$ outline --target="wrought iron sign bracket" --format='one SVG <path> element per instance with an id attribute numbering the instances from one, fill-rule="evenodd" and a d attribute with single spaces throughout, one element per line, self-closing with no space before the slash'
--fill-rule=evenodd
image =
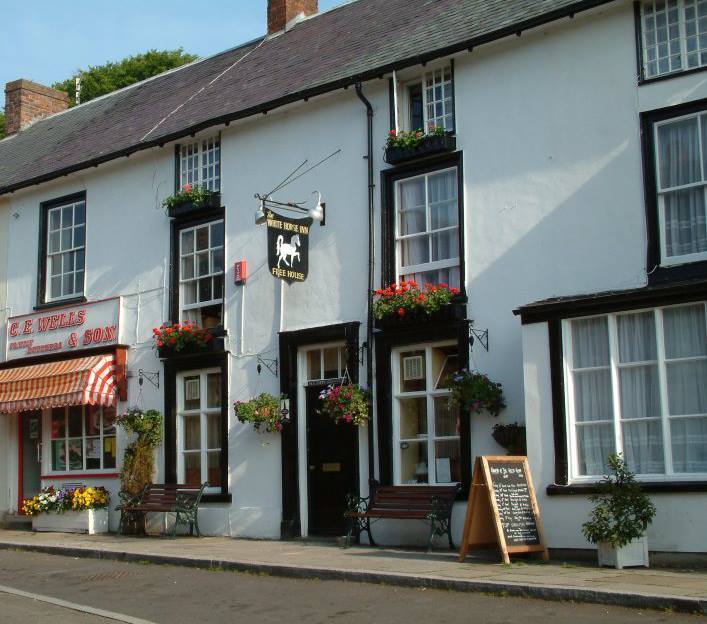
<path id="1" fill-rule="evenodd" d="M 269 370 L 275 377 L 278 377 L 278 358 L 270 359 L 264 358 L 257 354 L 257 371 L 260 376 L 263 366 Z"/>
<path id="2" fill-rule="evenodd" d="M 476 340 L 480 343 L 484 350 L 489 351 L 489 329 L 480 330 L 470 327 L 469 330 L 469 344 L 472 351 Z"/>
<path id="3" fill-rule="evenodd" d="M 138 375 L 138 382 L 141 387 L 146 379 L 152 386 L 159 390 L 160 384 L 160 375 L 159 371 L 157 372 L 145 371 L 139 368 Z"/>

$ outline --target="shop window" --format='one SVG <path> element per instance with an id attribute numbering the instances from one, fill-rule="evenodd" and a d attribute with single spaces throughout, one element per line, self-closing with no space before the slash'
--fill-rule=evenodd
<path id="1" fill-rule="evenodd" d="M 707 66 L 707 0 L 650 0 L 641 4 L 642 75 L 645 79 Z"/>
<path id="2" fill-rule="evenodd" d="M 221 162 L 220 137 L 216 136 L 178 146 L 178 164 L 179 170 L 178 177 L 181 189 L 187 185 L 200 186 L 212 191 L 220 191 L 221 173 Z"/>
<path id="3" fill-rule="evenodd" d="M 453 77 L 451 65 L 427 72 L 419 79 L 406 83 L 403 88 L 404 97 L 403 110 L 404 129 L 411 130 L 422 130 L 427 131 L 432 128 L 440 127 L 449 132 L 453 132 L 455 123 L 454 116 L 454 100 Z"/>
<path id="4" fill-rule="evenodd" d="M 398 348 L 392 352 L 394 458 L 393 462 L 394 482 L 401 485 L 432 484 L 447 484 L 461 481 L 461 459 L 459 411 L 448 406 L 449 391 L 447 381 L 449 377 L 458 367 L 457 343 Z"/>
<path id="5" fill-rule="evenodd" d="M 82 296 L 84 292 L 86 228 L 86 203 L 84 198 L 74 201 L 48 207 L 43 217 L 44 223 L 44 247 L 45 251 L 43 276 L 44 292 L 44 301 L 55 301 Z"/>
<path id="6" fill-rule="evenodd" d="M 333 346 L 320 347 L 308 349 L 306 353 L 306 377 L 307 381 L 317 381 L 334 380 L 342 378 L 345 373 L 347 363 L 345 349 L 343 345 L 331 345 Z"/>
<path id="7" fill-rule="evenodd" d="M 223 483 L 222 476 L 222 450 L 225 442 L 223 436 L 222 373 L 220 369 L 181 373 L 177 377 L 177 478 L 179 483 L 198 485 L 208 481 L 210 491 L 221 491 Z"/>
<path id="8" fill-rule="evenodd" d="M 115 409 L 97 406 L 71 406 L 51 409 L 51 423 L 51 468 L 53 472 L 107 470 L 116 468 L 116 442 Z"/>
<path id="9" fill-rule="evenodd" d="M 460 243 L 458 181 L 458 167 L 453 167 L 401 179 L 395 182 L 395 248 L 396 280 L 417 281 L 421 287 L 426 283 L 436 284 L 443 283 L 460 289 Z"/>
<path id="10" fill-rule="evenodd" d="M 191 227 L 185 227 L 179 231 L 179 321 L 190 321 L 206 328 L 211 328 L 222 324 L 223 295 L 225 262 L 224 251 L 224 221 L 220 219 Z"/>
<path id="11" fill-rule="evenodd" d="M 621 452 L 632 471 L 650 479 L 704 478 L 707 473 L 707 310 L 704 302 L 611 314 L 565 321 L 563 331 L 565 349 L 566 407 L 569 420 L 571 463 L 571 475 L 576 480 L 595 480 L 607 472 L 606 459 L 610 453 Z"/>

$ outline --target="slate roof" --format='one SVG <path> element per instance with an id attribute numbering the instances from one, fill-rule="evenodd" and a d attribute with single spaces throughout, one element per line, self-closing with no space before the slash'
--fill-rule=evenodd
<path id="1" fill-rule="evenodd" d="M 240 118 L 376 76 L 397 69 L 481 44 L 612 0 L 357 0 L 300 22 L 286 33 L 258 40 L 161 75 L 37 122 L 13 137 L 0 141 L 0 194 L 34 184 L 172 140 L 213 125 Z"/>

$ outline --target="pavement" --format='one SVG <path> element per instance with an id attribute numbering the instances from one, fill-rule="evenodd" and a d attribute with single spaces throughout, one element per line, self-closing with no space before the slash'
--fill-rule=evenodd
<path id="1" fill-rule="evenodd" d="M 225 570 L 293 578 L 365 582 L 413 588 L 438 589 L 600 604 L 707 614 L 707 571 L 650 568 L 615 570 L 588 565 L 556 562 L 544 563 L 534 558 L 516 559 L 509 566 L 472 556 L 460 564 L 456 553 L 440 550 L 429 554 L 421 550 L 360 546 L 345 549 L 329 543 L 251 540 L 210 537 L 203 538 L 180 537 L 175 539 L 122 537 L 112 535 L 92 536 L 87 535 L 0 530 L 0 550 L 21 550 L 68 556 L 184 566 L 216 570 Z"/>

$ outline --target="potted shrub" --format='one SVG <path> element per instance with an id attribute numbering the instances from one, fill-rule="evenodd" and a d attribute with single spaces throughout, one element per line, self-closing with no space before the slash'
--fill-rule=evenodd
<path id="1" fill-rule="evenodd" d="M 646 531 L 655 516 L 656 510 L 649 497 L 642 489 L 620 455 L 612 453 L 606 461 L 613 474 L 606 476 L 599 484 L 599 494 L 591 495 L 590 500 L 596 504 L 589 521 L 583 524 L 582 531 L 587 539 L 598 546 L 598 561 L 600 566 L 611 566 L 620 569 L 626 566 L 649 566 L 649 558 Z"/>
<path id="2" fill-rule="evenodd" d="M 42 490 L 37 496 L 23 501 L 23 512 L 32 518 L 32 528 L 36 531 L 70 532 L 96 534 L 108 532 L 108 515 L 109 493 L 102 487 L 84 487 L 73 489 L 56 489 L 52 486 Z"/>
<path id="3" fill-rule="evenodd" d="M 451 287 L 444 283 L 438 284 L 425 284 L 422 288 L 414 281 L 403 281 L 398 284 L 394 283 L 387 287 L 374 291 L 377 298 L 374 303 L 373 312 L 377 325 L 384 328 L 405 325 L 411 325 L 431 320 L 460 320 L 464 318 L 466 310 L 464 305 L 453 301 L 461 295 L 459 289 Z"/>
<path id="4" fill-rule="evenodd" d="M 216 339 L 215 332 L 201 327 L 193 323 L 185 322 L 173 324 L 163 324 L 158 328 L 153 329 L 154 346 L 158 353 L 158 357 L 164 359 L 176 355 L 188 355 L 209 350 L 223 349 L 223 339 Z"/>
<path id="5" fill-rule="evenodd" d="M 245 402 L 239 401 L 234 402 L 234 409 L 236 416 L 241 423 L 251 423 L 257 433 L 270 433 L 281 432 L 286 424 L 289 422 L 289 412 L 281 407 L 281 399 L 273 395 L 266 393 L 262 393 L 257 397 Z"/>
<path id="6" fill-rule="evenodd" d="M 401 131 L 391 130 L 387 138 L 384 158 L 387 163 L 393 165 L 410 160 L 430 156 L 435 154 L 454 151 L 456 147 L 456 141 L 453 135 L 447 133 L 443 127 L 431 126 L 427 133 L 420 129 L 412 131 Z"/>
<path id="7" fill-rule="evenodd" d="M 321 402 L 319 413 L 332 419 L 338 424 L 350 424 L 356 426 L 367 426 L 369 418 L 369 410 L 368 393 L 356 384 L 346 383 L 338 385 L 331 385 L 322 390 L 319 395 Z"/>
<path id="8" fill-rule="evenodd" d="M 466 369 L 453 373 L 448 380 L 448 385 L 451 392 L 449 399 L 449 407 L 458 407 L 465 411 L 480 413 L 487 412 L 496 417 L 506 406 L 501 384 L 490 380 L 487 375 Z"/>
<path id="9" fill-rule="evenodd" d="M 493 425 L 492 436 L 497 443 L 508 451 L 508 455 L 526 455 L 527 451 L 526 442 L 526 427 L 517 423 L 507 424 L 498 423 Z"/>
<path id="10" fill-rule="evenodd" d="M 183 188 L 176 192 L 175 194 L 164 199 L 162 203 L 168 214 L 172 218 L 185 215 L 198 210 L 221 207 L 221 198 L 220 193 L 211 191 L 201 186 L 197 185 L 186 184 Z"/>

